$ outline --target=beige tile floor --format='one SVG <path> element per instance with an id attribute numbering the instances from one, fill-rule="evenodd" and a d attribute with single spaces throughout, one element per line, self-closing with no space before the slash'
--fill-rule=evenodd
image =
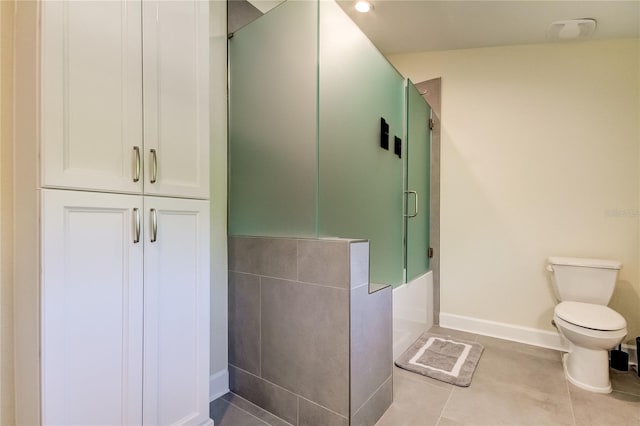
<path id="1" fill-rule="evenodd" d="M 633 370 L 628 373 L 611 373 L 614 392 L 608 395 L 596 394 L 582 390 L 572 385 L 565 379 L 559 352 L 518 343 L 441 328 L 433 327 L 430 332 L 478 342 L 485 348 L 470 387 L 464 388 L 447 384 L 397 368 L 394 371 L 394 402 L 376 426 L 480 425 L 640 425 L 640 379 Z"/>
<path id="2" fill-rule="evenodd" d="M 614 392 L 608 395 L 596 394 L 584 391 L 568 383 L 563 374 L 560 352 L 488 337 L 435 327 L 430 332 L 482 343 L 484 351 L 470 387 L 464 388 L 451 385 L 394 367 L 394 402 L 375 426 L 422 426 L 439 425 L 446 426 L 469 425 L 609 425 L 613 426 L 628 425 L 640 426 L 640 379 L 634 370 L 627 373 L 611 372 Z M 211 412 L 217 426 L 257 426 L 264 425 L 279 426 L 287 424 L 232 394 L 228 394 L 212 403 Z"/>

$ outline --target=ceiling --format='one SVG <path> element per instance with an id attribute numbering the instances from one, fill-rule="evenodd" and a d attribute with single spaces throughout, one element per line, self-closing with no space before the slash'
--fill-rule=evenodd
<path id="1" fill-rule="evenodd" d="M 354 1 L 338 0 L 340 5 L 371 40 L 386 55 L 424 51 L 457 49 L 550 42 L 545 35 L 549 26 L 553 21 L 580 18 L 592 18 L 597 20 L 597 27 L 591 39 L 636 38 L 640 36 L 640 1 L 582 1 L 578 0 L 552 1 L 545 0 L 525 1 L 516 0 L 506 1 L 477 1 L 383 0 L 372 0 L 374 10 L 365 14 L 354 11 Z"/>
<path id="2" fill-rule="evenodd" d="M 547 37 L 547 30 L 553 21 L 581 18 L 591 18 L 597 20 L 597 27 L 590 39 L 640 38 L 640 0 L 475 0 L 471 1 L 455 0 L 370 0 L 375 9 L 368 13 L 359 13 L 354 9 L 355 0 L 338 0 L 337 2 L 378 48 L 386 55 L 414 52 L 542 43 L 551 42 Z M 232 32 L 279 4 L 283 0 L 229 0 L 229 14 Z"/>

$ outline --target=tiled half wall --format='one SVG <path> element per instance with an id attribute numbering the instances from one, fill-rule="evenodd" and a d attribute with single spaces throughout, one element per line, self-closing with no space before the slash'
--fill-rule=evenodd
<path id="1" fill-rule="evenodd" d="M 230 387 L 232 391 L 294 425 L 374 425 L 392 402 L 392 292 L 389 286 L 370 293 L 369 280 L 369 243 L 361 240 L 333 239 L 302 239 L 243 237 L 229 237 L 229 357 Z"/>

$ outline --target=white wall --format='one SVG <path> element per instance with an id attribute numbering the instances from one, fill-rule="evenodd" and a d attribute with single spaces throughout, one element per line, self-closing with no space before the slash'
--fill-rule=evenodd
<path id="1" fill-rule="evenodd" d="M 13 1 L 1 1 L 0 6 L 0 141 L 0 290 L 0 424 L 5 425 L 14 424 L 13 353 L 13 325 L 12 316 L 13 312 L 12 239 L 13 231 L 12 212 L 12 177 L 12 106 L 13 73 L 12 69 L 13 41 Z"/>
<path id="2" fill-rule="evenodd" d="M 210 86 L 211 90 L 211 166 L 211 230 L 211 326 L 210 397 L 214 398 L 228 391 L 228 378 L 227 281 L 227 113 L 227 58 L 226 1 L 210 1 L 210 44 L 211 60 L 210 64 L 211 76 Z"/>
<path id="3" fill-rule="evenodd" d="M 544 268 L 547 256 L 581 256 L 620 259 L 624 265 L 611 306 L 625 316 L 629 325 L 629 338 L 640 335 L 639 216 L 639 48 L 638 39 L 486 48 L 391 56 L 390 60 L 403 74 L 416 82 L 442 76 L 441 287 L 441 312 L 550 331 L 554 299 Z"/>

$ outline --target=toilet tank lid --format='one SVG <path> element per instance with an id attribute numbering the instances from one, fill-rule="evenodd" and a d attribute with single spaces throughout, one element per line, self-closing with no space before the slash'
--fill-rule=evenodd
<path id="1" fill-rule="evenodd" d="M 614 269 L 618 269 L 618 270 L 622 268 L 622 264 L 620 261 L 612 260 L 601 259 L 581 258 L 559 257 L 548 257 L 549 264 L 554 265 L 562 265 L 571 266 L 586 267 L 597 268 Z"/>

